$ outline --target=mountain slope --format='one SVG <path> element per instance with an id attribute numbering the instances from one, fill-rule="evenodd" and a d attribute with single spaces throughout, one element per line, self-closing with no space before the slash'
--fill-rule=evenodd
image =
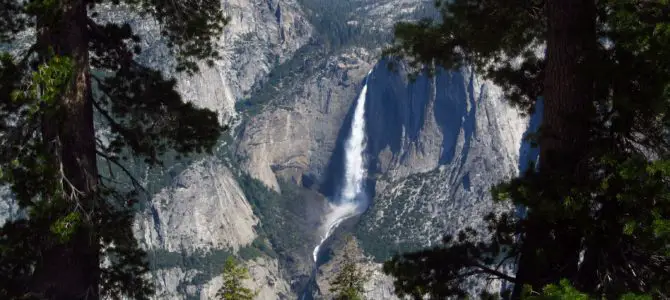
<path id="1" fill-rule="evenodd" d="M 445 233 L 453 232 L 467 225 L 479 227 L 484 214 L 494 208 L 490 199 L 489 188 L 496 183 L 516 175 L 522 134 L 525 130 L 527 121 L 519 116 L 515 110 L 507 105 L 499 88 L 464 69 L 459 72 L 443 72 L 434 79 L 420 78 L 403 90 L 401 83 L 396 82 L 392 93 L 387 91 L 385 82 L 380 82 L 379 98 L 372 97 L 370 106 L 379 106 L 371 116 L 370 151 L 376 165 L 370 167 L 378 172 L 374 204 L 363 218 L 357 232 L 363 243 L 363 248 L 383 260 L 396 251 L 414 249 L 439 242 Z M 371 95 L 375 94 L 375 84 L 371 83 Z M 395 99 L 400 103 L 395 105 L 389 104 Z M 379 113 L 383 106 L 387 108 L 383 113 Z"/>
<path id="2" fill-rule="evenodd" d="M 516 174 L 522 133 L 527 122 L 502 100 L 499 89 L 466 69 L 455 72 L 444 71 L 435 78 L 421 77 L 410 83 L 402 66 L 398 72 L 390 72 L 379 54 L 395 22 L 430 15 L 432 1 L 386 0 L 325 1 L 321 0 L 224 0 L 223 4 L 232 21 L 221 38 L 222 60 L 192 77 L 177 75 L 179 89 L 186 100 L 218 111 L 222 121 L 237 126 L 222 139 L 216 154 L 170 165 L 165 169 L 149 170 L 137 164 L 135 171 L 153 193 L 136 218 L 136 234 L 144 248 L 148 250 L 157 291 L 156 299 L 211 299 L 220 284 L 219 273 L 227 255 L 242 257 L 254 278 L 248 284 L 260 291 L 259 299 L 293 299 L 309 288 L 312 274 L 320 285 L 327 281 L 341 251 L 337 242 L 326 243 L 323 256 L 336 258 L 315 270 L 311 252 L 319 238 L 317 231 L 330 198 L 337 193 L 344 173 L 342 160 L 343 144 L 350 130 L 353 107 L 365 76 L 372 69 L 366 103 L 367 169 L 366 189 L 373 204 L 366 213 L 344 225 L 333 238 L 335 242 L 343 232 L 354 232 L 371 274 L 367 299 L 389 299 L 392 292 L 390 278 L 381 274 L 378 262 L 397 252 L 435 244 L 444 235 L 467 225 L 478 226 L 482 212 L 494 209 L 487 191 L 491 185 Z M 107 10 L 99 17 L 108 20 L 128 20 L 147 40 L 140 61 L 172 74 L 172 57 L 158 37 L 155 22 L 142 19 L 126 9 Z M 11 200 L 0 202 L 0 215 L 15 216 Z"/>

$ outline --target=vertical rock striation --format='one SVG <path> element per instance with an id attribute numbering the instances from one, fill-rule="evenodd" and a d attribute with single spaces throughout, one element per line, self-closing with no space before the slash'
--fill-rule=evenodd
<path id="1" fill-rule="evenodd" d="M 258 229 L 263 220 L 256 216 L 236 179 L 238 167 L 278 192 L 281 181 L 310 188 L 331 197 L 340 183 L 343 147 L 350 128 L 355 100 L 367 72 L 373 68 L 365 110 L 369 193 L 373 204 L 354 227 L 366 268 L 371 272 L 366 299 L 392 299 L 392 280 L 380 272 L 378 261 L 388 257 L 395 251 L 410 250 L 435 244 L 443 235 L 468 225 L 478 227 L 483 213 L 496 209 L 490 201 L 489 190 L 491 185 L 515 175 L 519 166 L 519 149 L 526 121 L 505 103 L 499 88 L 464 69 L 458 72 L 442 71 L 435 79 L 422 76 L 410 83 L 402 67 L 399 73 L 387 71 L 385 61 L 379 61 L 379 45 L 348 44 L 333 52 L 304 47 L 317 33 L 297 0 L 223 0 L 224 11 L 230 16 L 230 23 L 220 41 L 223 59 L 193 76 L 176 75 L 180 92 L 187 101 L 218 111 L 222 122 L 237 125 L 238 139 L 233 144 L 234 163 L 208 156 L 189 166 L 155 195 L 138 217 L 135 228 L 138 238 L 151 257 L 157 299 L 211 299 L 220 285 L 220 258 L 233 252 L 239 255 L 260 239 Z M 304 271 L 299 261 L 262 254 L 246 259 L 253 278 L 248 284 L 260 291 L 259 299 L 293 299 Z M 365 34 L 388 38 L 394 22 L 430 13 L 422 12 L 422 5 L 433 1 L 388 0 L 355 1 L 344 24 L 366 28 Z M 155 22 L 141 18 L 124 8 L 102 10 L 99 18 L 112 21 L 127 20 L 145 40 L 140 62 L 171 74 L 174 60 L 157 33 L 159 29 Z M 253 98 L 263 89 L 270 89 L 269 102 L 246 120 L 235 111 L 236 103 Z M 271 73 L 281 64 L 290 61 L 300 66 L 299 71 L 284 76 L 276 87 L 267 87 Z M 10 196 L 0 202 L 0 221 L 20 216 Z M 327 282 L 329 264 L 321 270 L 316 282 Z M 311 225 L 316 216 L 298 215 Z M 324 206 L 315 200 L 303 206 Z M 337 262 L 338 249 L 336 244 L 332 248 Z"/>
<path id="2" fill-rule="evenodd" d="M 499 88 L 465 69 L 459 72 L 440 72 L 436 78 L 419 77 L 416 82 L 404 85 L 391 74 L 387 80 L 393 80 L 394 84 L 387 84 L 383 81 L 370 85 L 371 105 L 385 110 L 370 117 L 370 136 L 377 138 L 370 141 L 372 154 L 376 157 L 377 184 L 374 204 L 363 217 L 358 230 L 364 248 L 379 259 L 384 259 L 396 251 L 405 251 L 432 245 L 440 241 L 443 234 L 452 233 L 465 226 L 479 227 L 485 213 L 495 209 L 490 199 L 489 190 L 492 185 L 516 175 L 522 135 L 526 127 L 526 120 L 506 103 Z M 386 134 L 375 134 L 382 131 Z"/>

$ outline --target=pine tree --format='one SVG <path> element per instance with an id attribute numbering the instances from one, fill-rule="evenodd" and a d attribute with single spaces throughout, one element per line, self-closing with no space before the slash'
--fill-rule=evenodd
<path id="1" fill-rule="evenodd" d="M 331 285 L 330 292 L 335 294 L 334 299 L 339 300 L 362 300 L 365 292 L 364 286 L 366 281 L 365 273 L 361 270 L 356 261 L 351 255 L 355 252 L 355 243 L 352 237 L 347 237 L 345 246 L 343 250 L 343 255 L 339 271 L 330 283 Z"/>
<path id="2" fill-rule="evenodd" d="M 145 255 L 138 247 L 131 230 L 133 218 L 131 208 L 141 188 L 127 168 L 128 157 L 142 157 L 150 165 L 159 165 L 164 154 L 170 149 L 183 154 L 211 151 L 222 129 L 215 113 L 183 102 L 175 88 L 175 80 L 163 77 L 161 73 L 136 62 L 135 58 L 142 50 L 142 41 L 128 24 L 101 23 L 96 14 L 106 6 L 123 7 L 158 21 L 161 26 L 161 35 L 176 57 L 175 70 L 191 74 L 197 71 L 199 61 L 212 63 L 218 56 L 215 42 L 226 22 L 218 0 L 183 1 L 129 0 L 1 0 L 0 5 L 0 45 L 13 45 L 12 53 L 0 52 L 0 184 L 10 185 L 13 195 L 27 214 L 26 218 L 7 222 L 0 232 L 0 299 L 98 299 L 102 296 L 146 299 L 152 290 L 144 275 L 148 271 Z M 31 43 L 24 48 L 16 39 L 19 33 L 34 33 Z M 119 180 L 132 183 L 130 190 L 119 188 Z"/>
<path id="3" fill-rule="evenodd" d="M 224 300 L 253 300 L 258 294 L 258 292 L 244 287 L 244 281 L 250 278 L 248 271 L 244 266 L 239 266 L 233 257 L 229 257 L 226 261 L 222 275 L 223 281 L 222 287 L 218 291 L 216 295 L 217 299 Z"/>
<path id="4" fill-rule="evenodd" d="M 480 74 L 501 86 L 510 102 L 526 113 L 533 112 L 537 99 L 543 99 L 543 124 L 538 132 L 529 137 L 540 147 L 539 168 L 532 167 L 518 178 L 496 185 L 492 191 L 494 201 L 511 202 L 524 213 L 512 211 L 484 216 L 489 226 L 481 233 L 469 228 L 444 238 L 444 246 L 398 256 L 385 264 L 385 270 L 396 277 L 396 292 L 419 299 L 427 294 L 436 298 L 466 295 L 466 280 L 473 277 L 499 279 L 513 284 L 512 298 L 520 298 L 525 288 L 540 292 L 545 286 L 556 286 L 564 279 L 581 292 L 598 297 L 617 298 L 629 292 L 642 293 L 661 298 L 670 296 L 670 258 L 668 254 L 670 207 L 668 144 L 670 65 L 670 12 L 665 1 L 606 0 L 602 1 L 539 0 L 525 1 L 479 0 L 456 0 L 439 3 L 442 19 L 397 24 L 395 31 L 395 42 L 386 52 L 388 56 L 408 59 L 411 68 L 436 72 L 435 65 L 449 69 L 471 66 Z M 512 274 L 501 271 L 500 266 L 516 262 L 517 270 Z"/>
<path id="5" fill-rule="evenodd" d="M 533 291 L 529 289 L 524 290 L 522 297 L 525 300 L 595 300 L 600 299 L 579 291 L 573 287 L 567 279 L 562 279 L 559 284 L 551 284 L 546 286 L 540 291 Z M 640 295 L 629 293 L 624 295 L 617 299 L 624 300 L 651 300 L 652 297 L 645 295 Z"/>

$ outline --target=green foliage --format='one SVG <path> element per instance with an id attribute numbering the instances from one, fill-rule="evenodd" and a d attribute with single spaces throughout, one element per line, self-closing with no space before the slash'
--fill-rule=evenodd
<path id="1" fill-rule="evenodd" d="M 256 258 L 260 257 L 265 253 L 258 248 L 252 245 L 246 245 L 248 246 L 241 247 L 238 252 L 241 259 L 245 261 L 253 260 Z"/>
<path id="2" fill-rule="evenodd" d="M 71 212 L 71 213 L 53 223 L 50 228 L 52 233 L 56 235 L 61 242 L 64 243 L 70 240 L 73 234 L 77 231 L 77 227 L 80 226 L 81 218 L 79 213 L 75 212 Z"/>
<path id="3" fill-rule="evenodd" d="M 384 263 L 384 272 L 391 274 L 396 278 L 394 284 L 396 292 L 401 297 L 407 296 L 416 299 L 420 299 L 425 295 L 439 299 L 449 296 L 456 296 L 460 298 L 468 297 L 463 282 L 464 278 L 481 276 L 489 273 L 493 276 L 504 278 L 508 277 L 504 273 L 487 266 L 504 262 L 513 257 L 505 254 L 507 250 L 501 247 L 513 241 L 513 235 L 493 235 L 485 237 L 493 239 L 490 243 L 480 241 L 479 233 L 468 227 L 454 236 L 445 236 L 444 241 L 447 246 L 443 247 L 438 246 L 431 248 L 395 256 L 390 260 Z M 498 224 L 504 224 L 503 220 L 509 220 L 507 215 L 502 215 Z M 491 223 L 495 216 L 488 216 Z"/>
<path id="4" fill-rule="evenodd" d="M 14 93 L 16 87 L 18 86 L 20 78 L 15 75 L 19 72 L 19 68 L 14 61 L 14 58 L 8 53 L 0 53 L 0 99 L 11 99 L 11 94 Z M 2 109 L 0 112 L 5 117 L 7 113 L 6 110 L 7 110 L 6 106 L 14 103 L 7 101 L 1 101 L 0 104 Z"/>
<path id="5" fill-rule="evenodd" d="M 441 66 L 447 69 L 456 69 L 468 64 L 475 66 L 477 71 L 490 78 L 503 88 L 511 102 L 525 111 L 532 111 L 534 102 L 541 92 L 543 60 L 532 51 L 543 41 L 546 23 L 541 12 L 544 1 L 536 0 L 521 3 L 506 1 L 496 1 L 485 4 L 480 1 L 462 0 L 447 2 L 437 0 L 436 4 L 443 14 L 438 23 L 431 19 L 424 19 L 415 23 L 403 22 L 396 24 L 394 44 L 386 49 L 384 54 L 389 57 L 407 59 L 409 66 L 419 70 L 425 66 L 431 72 L 435 72 L 435 66 Z M 522 64 L 516 68 L 516 57 L 523 57 Z"/>
<path id="6" fill-rule="evenodd" d="M 217 41 L 229 19 L 225 16 L 221 6 L 221 2 L 216 0 L 167 2 L 156 0 L 115 0 L 110 2 L 115 4 L 124 3 L 129 5 L 145 15 L 153 17 L 162 25 L 160 34 L 167 41 L 167 45 L 175 52 L 177 60 L 177 71 L 192 74 L 198 71 L 198 62 L 203 61 L 211 66 L 215 60 L 221 58 L 220 54 L 217 49 Z M 109 2 L 107 1 L 94 1 L 98 2 Z"/>
<path id="7" fill-rule="evenodd" d="M 200 270 L 209 275 L 217 274 L 223 266 L 225 262 L 232 254 L 231 250 L 219 249 L 204 252 L 200 250 L 190 254 L 188 254 L 181 252 L 172 252 L 161 249 L 153 250 L 149 253 L 150 260 L 152 265 L 152 269 L 168 269 L 178 267 L 186 269 L 195 269 Z"/>
<path id="8" fill-rule="evenodd" d="M 132 226 L 136 220 L 132 210 L 121 210 L 108 207 L 100 210 L 105 212 L 98 228 L 101 239 L 106 248 L 102 254 L 109 259 L 109 266 L 101 268 L 100 283 L 102 287 L 101 296 L 108 299 L 120 299 L 123 294 L 132 299 L 147 299 L 153 292 L 153 286 L 147 281 L 145 275 L 150 271 L 146 252 L 140 248 L 134 234 Z M 127 195 L 120 195 L 123 199 L 127 199 Z"/>
<path id="9" fill-rule="evenodd" d="M 297 77 L 297 81 L 301 80 L 311 73 L 317 58 L 311 53 L 318 52 L 318 46 L 310 44 L 298 49 L 296 53 L 289 59 L 275 66 L 268 75 L 266 80 L 258 82 L 252 87 L 251 96 L 236 102 L 236 110 L 245 113 L 249 116 L 255 115 L 261 112 L 265 106 L 273 100 L 276 100 L 277 92 L 286 82 L 288 78 Z"/>
<path id="10" fill-rule="evenodd" d="M 59 4 L 57 0 L 38 0 L 34 1 L 31 1 L 25 5 L 25 12 L 29 15 L 40 16 L 43 21 L 47 24 L 52 24 L 58 16 Z"/>
<path id="11" fill-rule="evenodd" d="M 325 58 L 337 55 L 353 46 L 376 49 L 389 41 L 390 36 L 372 27 L 366 25 L 369 20 L 363 17 L 369 8 L 364 1 L 345 0 L 341 1 L 315 0 L 300 0 L 299 2 L 306 13 L 310 24 L 314 27 L 315 31 L 312 41 L 297 50 L 290 59 L 275 65 L 265 80 L 257 82 L 252 88 L 250 93 L 236 103 L 236 109 L 252 116 L 259 113 L 271 101 L 282 100 L 277 98 L 277 91 L 296 82 L 302 82 L 312 75 L 328 67 L 325 63 Z M 430 13 L 420 4 L 418 9 L 408 15 L 412 18 L 418 18 Z M 274 102 L 275 106 L 284 104 Z"/>
<path id="12" fill-rule="evenodd" d="M 540 295 L 534 295 L 529 285 L 525 287 L 525 295 L 521 299 L 532 300 L 589 300 L 589 295 L 580 292 L 572 286 L 568 280 L 562 279 L 559 285 L 549 285 L 545 287 Z"/>
<path id="13" fill-rule="evenodd" d="M 259 229 L 262 235 L 266 236 L 269 240 L 274 250 L 281 255 L 288 255 L 293 251 L 304 248 L 305 240 L 305 235 L 301 234 L 307 229 L 300 223 L 303 217 L 300 212 L 302 210 L 299 192 L 296 187 L 286 184 L 282 186 L 282 193 L 280 194 L 270 189 L 261 182 L 247 174 L 241 174 L 238 178 L 238 182 L 244 192 L 246 197 L 252 206 L 255 214 L 261 218 L 262 222 Z"/>
<path id="14" fill-rule="evenodd" d="M 330 292 L 334 293 L 334 299 L 341 300 L 362 300 L 365 292 L 364 286 L 367 280 L 364 273 L 360 268 L 357 263 L 351 255 L 350 247 L 353 242 L 352 237 L 347 237 L 345 248 L 342 261 L 340 263 L 340 269 L 330 283 L 331 285 Z"/>
<path id="15" fill-rule="evenodd" d="M 189 280 L 189 284 L 196 285 L 201 285 L 207 283 L 213 278 L 219 275 L 226 262 L 229 258 L 233 257 L 232 250 L 222 249 L 217 249 L 205 252 L 200 250 L 190 254 L 182 252 L 172 252 L 160 249 L 149 251 L 148 256 L 148 260 L 152 270 L 159 270 L 164 269 L 179 268 L 187 270 L 196 270 L 199 272 Z"/>
<path id="16" fill-rule="evenodd" d="M 280 181 L 281 193 L 277 193 L 266 186 L 261 182 L 240 171 L 237 175 L 237 181 L 245 196 L 251 205 L 255 214 L 261 221 L 254 228 L 259 237 L 250 245 L 269 256 L 277 258 L 282 269 L 286 272 L 293 274 L 301 273 L 313 266 L 311 247 L 304 246 L 314 243 L 317 237 L 314 231 L 315 222 L 313 218 L 316 212 L 320 211 L 319 203 L 325 203 L 326 199 L 317 193 L 297 185 Z M 300 289 L 304 288 L 305 281 L 300 280 L 295 283 L 299 285 L 294 289 Z M 245 254 L 244 259 L 249 258 Z"/>
<path id="17" fill-rule="evenodd" d="M 527 300 L 585 300 L 598 299 L 590 296 L 588 294 L 581 292 L 572 286 L 569 280 L 563 278 L 558 285 L 554 284 L 548 285 L 543 288 L 541 293 L 533 292 L 529 285 L 525 287 L 524 295 L 522 295 L 522 299 Z M 629 293 L 621 296 L 619 299 L 624 300 L 651 300 L 653 297 L 646 295 L 640 295 Z"/>
<path id="18" fill-rule="evenodd" d="M 276 258 L 277 257 L 277 253 L 273 250 L 266 239 L 259 236 L 259 237 L 255 238 L 251 245 L 253 247 L 260 250 L 262 252 L 272 258 Z"/>
<path id="19" fill-rule="evenodd" d="M 258 294 L 258 292 L 244 287 L 244 281 L 250 279 L 247 269 L 243 266 L 239 266 L 237 262 L 231 257 L 226 260 L 222 275 L 223 279 L 222 287 L 218 291 L 216 295 L 217 299 L 224 300 L 253 300 Z"/>
<path id="20" fill-rule="evenodd" d="M 550 284 L 544 291 L 545 296 L 554 299 L 603 297 L 609 299 L 631 297 L 630 292 L 662 299 L 670 294 L 670 258 L 668 250 L 668 221 L 670 217 L 667 126 L 670 114 L 670 62 L 668 50 L 670 18 L 666 1 L 641 1 L 610 0 L 594 2 L 595 14 L 588 16 L 596 25 L 595 33 L 584 44 L 592 43 L 595 47 L 584 58 L 579 65 L 593 71 L 593 77 L 581 76 L 584 92 L 593 94 L 588 103 L 551 103 L 554 110 L 543 112 L 545 121 L 561 119 L 564 128 L 541 129 L 537 134 L 540 150 L 544 149 L 539 172 L 533 167 L 517 178 L 492 188 L 493 201 L 512 204 L 521 210 L 485 216 L 488 225 L 484 233 L 466 229 L 445 238 L 443 246 L 397 256 L 385 264 L 385 271 L 396 276 L 396 292 L 419 299 L 425 294 L 434 297 L 465 296 L 467 279 L 491 277 L 516 284 L 512 297 L 518 298 L 520 288 L 527 284 L 537 290 Z M 556 74 L 545 82 L 547 61 L 540 48 L 561 46 L 546 44 L 557 31 L 551 29 L 548 6 L 566 2 L 454 0 L 437 2 L 441 12 L 440 21 L 426 20 L 414 23 L 401 23 L 396 26 L 394 44 L 385 51 L 388 56 L 407 59 L 417 71 L 434 71 L 437 66 L 452 69 L 471 64 L 482 75 L 501 86 L 512 103 L 525 112 L 533 112 L 536 99 L 545 95 L 545 83 L 568 81 L 579 74 L 574 70 L 560 70 L 567 72 L 560 77 Z M 580 137 L 565 135 L 574 120 L 562 115 L 573 104 L 584 108 L 576 113 L 586 115 L 583 144 L 570 145 Z M 501 271 L 502 267 L 519 258 L 519 269 L 530 270 L 526 273 L 508 274 Z M 579 48 L 582 36 L 575 31 L 569 37 Z M 560 49 L 548 48 L 545 55 L 560 53 Z M 560 278 L 569 278 L 570 282 L 560 283 Z M 562 88 L 552 86 L 554 93 Z M 577 16 L 564 16 L 568 20 Z"/>
<path id="21" fill-rule="evenodd" d="M 186 270 L 196 270 L 197 274 L 190 279 L 186 284 L 193 285 L 200 285 L 205 284 L 221 274 L 221 270 L 224 269 L 228 260 L 234 259 L 233 250 L 229 249 L 216 249 L 208 251 L 203 251 L 199 250 L 189 254 L 182 252 L 174 252 L 161 249 L 148 251 L 148 260 L 152 271 L 179 268 Z M 261 237 L 257 237 L 252 244 L 240 248 L 237 253 L 240 259 L 244 261 L 250 261 L 255 259 L 264 255 L 276 255 L 269 247 Z"/>
<path id="22" fill-rule="evenodd" d="M 114 300 L 123 297 L 146 299 L 153 292 L 145 274 L 148 270 L 146 255 L 139 247 L 132 233 L 133 207 L 142 187 L 129 167 L 137 159 L 150 166 L 159 165 L 168 153 L 178 155 L 211 152 L 222 130 L 215 113 L 183 102 L 175 90 L 175 80 L 137 63 L 134 58 L 142 51 L 142 43 L 129 24 L 97 23 L 96 12 L 98 5 L 114 6 L 128 5 L 160 22 L 161 34 L 177 59 L 176 70 L 191 74 L 197 70 L 197 62 L 211 63 L 220 58 L 215 47 L 226 20 L 219 1 L 180 1 L 126 0 L 64 1 L 44 0 L 26 1 L 0 0 L 0 114 L 0 184 L 10 186 L 13 195 L 27 215 L 25 219 L 9 221 L 0 231 L 0 299 L 16 299 L 32 293 L 48 298 L 70 299 L 107 297 Z M 36 32 L 36 40 L 27 45 L 14 44 L 19 33 L 29 31 Z M 5 53 L 9 43 L 13 54 Z M 99 172 L 98 166 L 105 166 L 106 172 Z"/>
<path id="23" fill-rule="evenodd" d="M 240 258 L 247 261 L 253 260 L 264 255 L 268 256 L 272 258 L 277 258 L 277 253 L 269 246 L 264 237 L 258 236 L 254 240 L 251 244 L 241 247 L 238 251 Z"/>
<path id="24" fill-rule="evenodd" d="M 598 267 L 603 272 L 609 272 L 614 279 L 606 281 L 607 287 L 603 290 L 609 295 L 622 295 L 629 291 L 641 291 L 654 294 L 667 294 L 669 276 L 667 272 L 652 270 L 668 264 L 668 236 L 662 233 L 670 215 L 670 188 L 667 184 L 670 175 L 666 159 L 649 162 L 644 156 L 632 155 L 628 157 L 604 158 L 598 165 L 601 169 L 601 175 L 593 179 L 588 186 L 578 188 L 573 186 L 569 193 L 564 193 L 563 201 L 557 201 L 548 197 L 536 197 L 540 193 L 559 193 L 546 187 L 562 188 L 562 184 L 546 181 L 540 174 L 530 173 L 525 176 L 498 187 L 507 191 L 509 197 L 501 200 L 510 201 L 516 204 L 534 208 L 534 213 L 542 216 L 542 220 L 524 219 L 516 222 L 516 226 L 521 226 L 522 230 L 530 230 L 547 224 L 562 223 L 564 219 L 570 219 L 571 228 L 584 238 L 585 248 L 591 251 L 585 254 L 595 256 L 593 259 L 614 261 L 620 259 L 627 261 L 627 265 L 637 270 L 637 276 L 643 276 L 647 289 L 627 289 L 617 280 L 627 280 L 628 272 L 612 265 Z M 550 249 L 537 249 L 542 251 L 546 260 L 538 260 L 536 264 L 548 266 L 552 256 L 561 253 Z M 590 209 L 585 205 L 598 205 L 600 209 L 589 215 L 583 214 Z M 514 226 L 504 230 L 509 234 L 513 234 Z M 497 229 L 499 235 L 502 231 L 502 226 Z"/>
<path id="25" fill-rule="evenodd" d="M 26 94 L 22 91 L 14 91 L 13 100 L 21 103 L 32 100 L 38 101 L 29 107 L 30 114 L 34 115 L 45 106 L 53 107 L 64 92 L 73 79 L 74 69 L 73 63 L 71 59 L 67 57 L 54 56 L 48 63 L 43 64 L 38 67 L 37 71 L 33 72 L 31 84 Z"/>
<path id="26" fill-rule="evenodd" d="M 134 155 L 145 157 L 147 165 L 160 163 L 159 157 L 172 150 L 181 153 L 197 153 L 210 152 L 217 140 L 222 130 L 218 123 L 216 113 L 205 109 L 195 107 L 192 103 L 184 103 L 176 90 L 176 83 L 175 79 L 165 80 L 160 73 L 141 66 L 134 66 L 118 71 L 115 76 L 103 79 L 97 82 L 102 95 L 95 104 L 105 123 L 110 127 L 109 144 L 104 151 L 114 158 L 127 149 L 131 149 Z M 138 97 L 144 100 L 140 102 L 136 101 Z"/>
<path id="27" fill-rule="evenodd" d="M 365 45 L 373 47 L 377 47 L 382 41 L 379 34 L 374 34 L 363 26 L 362 22 L 358 18 L 357 9 L 361 9 L 361 3 L 349 0 L 337 1 L 311 0 L 300 0 L 301 6 L 305 8 L 310 22 L 315 28 L 318 36 L 316 43 L 330 52 L 336 51 L 350 45 Z"/>

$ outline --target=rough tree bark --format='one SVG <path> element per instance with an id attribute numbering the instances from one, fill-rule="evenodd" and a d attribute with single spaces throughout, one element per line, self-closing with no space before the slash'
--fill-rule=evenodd
<path id="1" fill-rule="evenodd" d="M 67 243 L 54 245 L 44 252 L 41 259 L 36 266 L 32 284 L 30 288 L 32 292 L 44 296 L 48 299 L 99 299 L 99 239 L 89 217 L 94 217 L 98 179 L 95 149 L 95 135 L 93 121 L 92 98 L 89 65 L 86 0 L 59 0 L 53 18 L 38 20 L 37 41 L 42 59 L 48 58 L 50 53 L 71 58 L 74 64 L 73 79 L 58 104 L 62 110 L 61 114 L 43 119 L 42 134 L 47 148 L 62 173 L 66 197 L 73 211 L 77 206 L 85 221 Z"/>
<path id="2" fill-rule="evenodd" d="M 579 182 L 587 175 L 585 155 L 588 150 L 589 132 L 589 122 L 593 111 L 594 89 L 593 60 L 596 47 L 596 9 L 594 0 L 548 0 L 545 7 L 548 21 L 546 56 L 547 61 L 544 85 L 544 105 L 542 130 L 540 138 L 540 175 L 564 187 L 571 186 L 570 182 Z M 541 289 L 544 285 L 557 282 L 562 278 L 575 278 L 578 265 L 581 237 L 568 220 L 559 220 L 553 224 L 546 224 L 542 218 L 534 218 L 531 210 L 528 215 L 529 227 L 523 239 L 522 250 L 518 265 L 517 278 L 522 283 L 531 284 L 534 289 Z M 540 246 L 546 249 L 552 249 L 553 255 L 535 252 Z M 520 295 L 522 286 L 517 284 L 513 294 L 517 299 Z M 563 201 L 560 192 L 554 201 Z"/>

